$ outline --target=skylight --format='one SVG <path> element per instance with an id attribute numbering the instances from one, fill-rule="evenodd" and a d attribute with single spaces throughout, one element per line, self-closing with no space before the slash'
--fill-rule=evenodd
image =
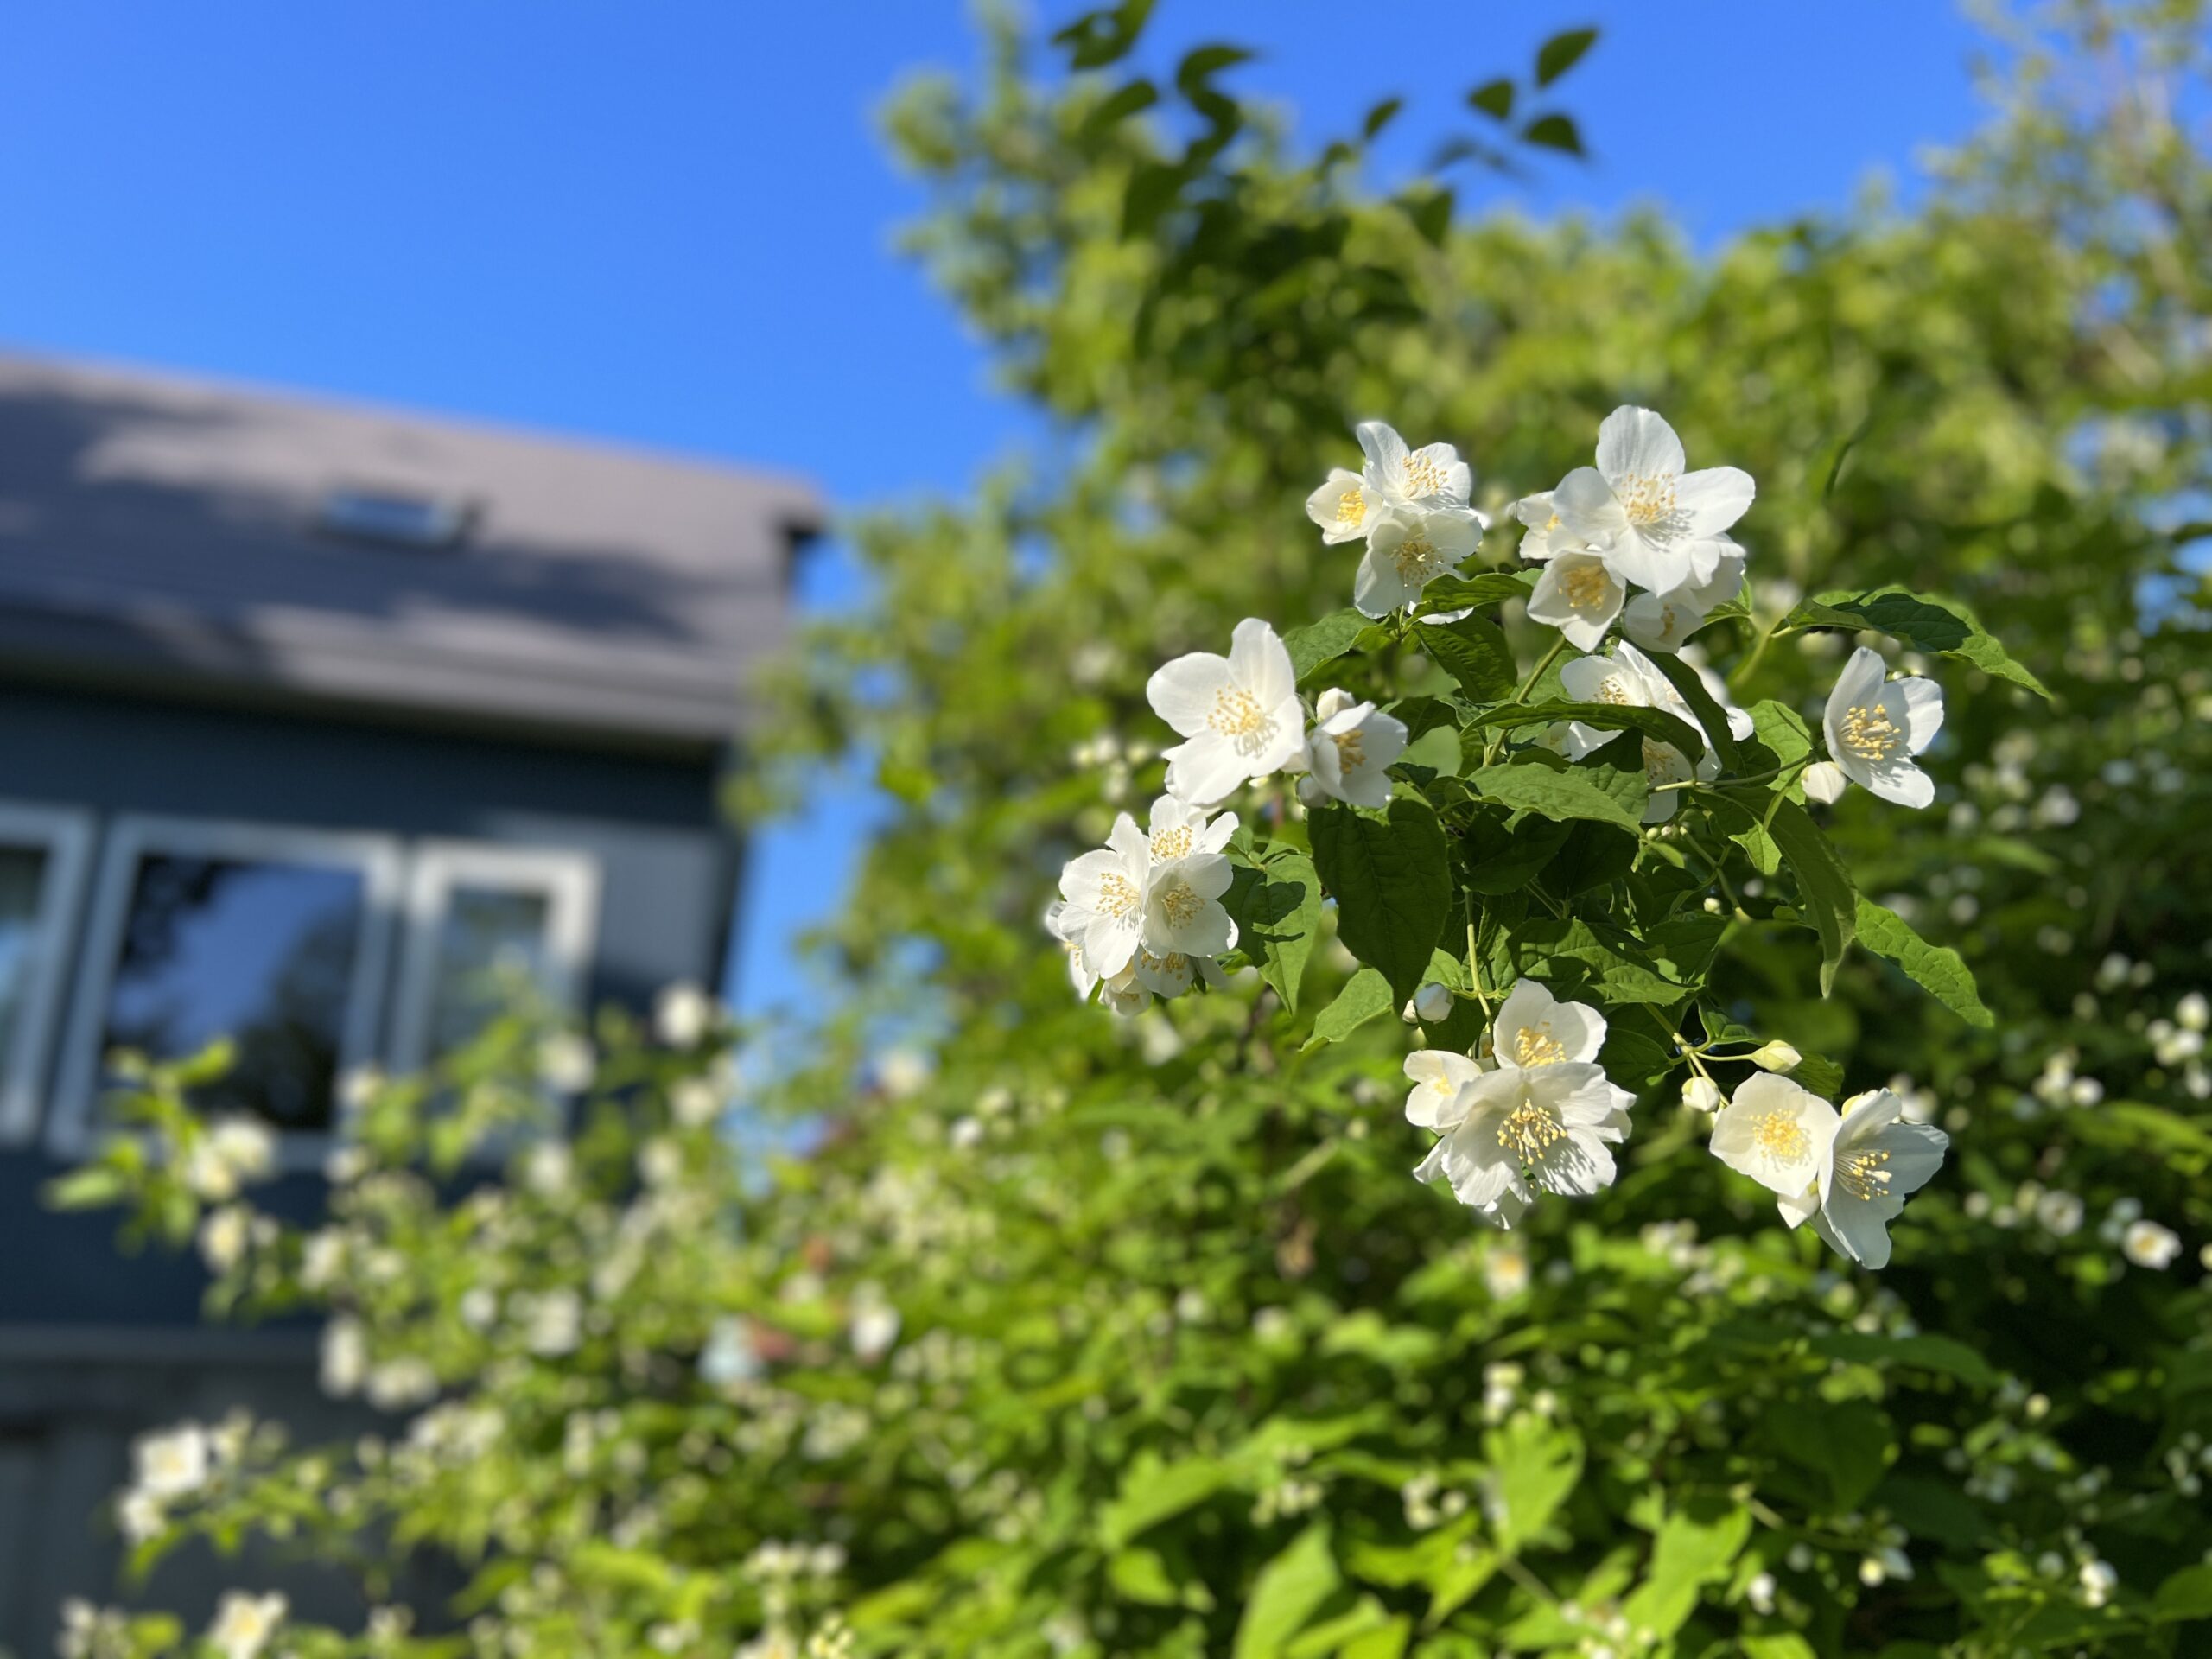
<path id="1" fill-rule="evenodd" d="M 316 522 L 321 531 L 347 539 L 418 550 L 442 550 L 455 546 L 467 532 L 474 510 L 467 502 L 373 489 L 340 487 L 327 491 L 321 499 Z"/>

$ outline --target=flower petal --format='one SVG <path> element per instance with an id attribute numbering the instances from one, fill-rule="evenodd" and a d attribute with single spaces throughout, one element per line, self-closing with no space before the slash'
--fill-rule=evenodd
<path id="1" fill-rule="evenodd" d="M 1684 519 L 1684 536 L 1700 540 L 1713 537 L 1729 529 L 1743 516 L 1755 499 L 1756 486 L 1750 474 L 1738 468 L 1725 467 L 1691 472 L 1677 480 L 1675 488 L 1675 508 Z"/>
<path id="2" fill-rule="evenodd" d="M 1633 405 L 1618 407 L 1601 423 L 1597 446 L 1597 469 L 1610 484 L 1630 476 L 1678 475 L 1687 470 L 1683 446 L 1669 424 L 1656 412 Z"/>
<path id="3" fill-rule="evenodd" d="M 1264 709 L 1277 704 L 1295 695 L 1295 672 L 1286 645 L 1267 620 L 1249 617 L 1236 625 L 1228 660 L 1230 671 L 1239 686 Z"/>
<path id="4" fill-rule="evenodd" d="M 1184 737 L 1193 737 L 1208 730 L 1207 722 L 1220 693 L 1233 687 L 1230 661 L 1216 653 L 1192 652 L 1168 662 L 1151 675 L 1147 685 L 1147 699 L 1158 716 Z"/>
<path id="5" fill-rule="evenodd" d="M 1563 528 L 1580 540 L 1603 547 L 1628 530 L 1626 514 L 1605 477 L 1593 468 L 1583 467 L 1571 472 L 1553 493 L 1553 505 Z"/>

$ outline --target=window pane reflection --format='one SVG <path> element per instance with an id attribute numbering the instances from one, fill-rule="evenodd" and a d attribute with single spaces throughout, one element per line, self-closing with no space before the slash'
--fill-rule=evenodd
<path id="1" fill-rule="evenodd" d="M 474 1039 L 491 1020 L 511 1007 L 518 982 L 547 987 L 551 969 L 547 938 L 551 906 L 547 893 L 460 883 L 450 887 L 440 931 L 432 981 L 429 1058 L 446 1057 Z"/>
<path id="2" fill-rule="evenodd" d="M 12 1060 L 29 1037 L 21 1028 L 33 982 L 42 964 L 39 962 L 39 921 L 48 855 L 41 847 L 0 846 L 0 1077 L 6 1077 Z"/>
<path id="3" fill-rule="evenodd" d="M 313 1130 L 329 1124 L 365 911 L 366 879 L 359 870 L 308 864 L 149 854 L 138 864 L 102 1040 L 102 1053 L 125 1046 L 162 1059 L 187 1056 L 217 1037 L 228 1036 L 238 1046 L 232 1072 L 196 1096 L 204 1109 L 254 1111 L 284 1128 Z"/>

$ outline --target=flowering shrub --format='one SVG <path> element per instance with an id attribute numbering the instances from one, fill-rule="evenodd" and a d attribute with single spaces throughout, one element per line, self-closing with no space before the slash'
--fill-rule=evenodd
<path id="1" fill-rule="evenodd" d="M 1653 410 L 1620 407 L 1599 428 L 1596 464 L 1513 505 L 1529 571 L 1469 578 L 1461 569 L 1491 526 L 1470 500 L 1472 471 L 1448 443 L 1412 450 L 1388 424 L 1363 423 L 1363 472 L 1335 469 L 1306 504 L 1326 544 L 1364 539 L 1351 607 L 1282 638 L 1259 618 L 1238 624 L 1227 657 L 1193 652 L 1160 667 L 1146 687 L 1152 709 L 1179 734 L 1146 830 L 1121 813 L 1104 849 L 1071 861 L 1046 925 L 1065 942 L 1075 988 L 1126 1016 L 1247 966 L 1294 1013 L 1325 899 L 1335 902 L 1338 938 L 1363 966 L 1314 1019 L 1307 1046 L 1335 1041 L 1398 1002 L 1434 1044 L 1408 1057 L 1408 1119 L 1440 1137 L 1416 1172 L 1500 1228 L 1518 1224 L 1539 1192 L 1585 1197 L 1613 1184 L 1637 1096 L 1686 1068 L 1684 1103 L 1717 1112 L 1711 1149 L 1853 1263 L 1879 1268 L 1891 1256 L 1887 1224 L 1939 1166 L 1948 1140 L 1885 1090 L 1831 1105 L 1840 1068 L 1741 1027 L 1705 995 L 1731 931 L 1779 921 L 1817 934 L 1824 991 L 1852 942 L 1889 958 L 1963 1018 L 1991 1022 L 1962 960 L 1858 890 L 1807 807 L 1856 783 L 1887 802 L 1925 808 L 1936 788 L 1915 761 L 1942 727 L 1943 694 L 1924 677 L 1889 677 L 1876 650 L 1856 648 L 1825 702 L 1821 745 L 1786 702 L 1736 709 L 1700 649 L 1725 632 L 1770 644 L 1817 629 L 1874 630 L 2047 696 L 2038 681 L 1960 611 L 1899 588 L 1828 594 L 1755 625 L 1745 550 L 1727 535 L 1754 499 L 1753 480 L 1733 467 L 1690 472 L 1675 432 Z M 1559 634 L 1523 675 L 1491 610 L 1509 600 Z M 1264 842 L 1214 808 L 1243 788 L 1269 788 Z M 1756 1074 L 1728 1100 L 1713 1069 L 1746 1064 L 1798 1077 Z M 1367 700 L 1332 684 L 1313 697 L 1311 730 L 1300 686 L 1355 678 Z M 1300 836 L 1279 779 L 1294 773 L 1306 823 Z"/>
<path id="2" fill-rule="evenodd" d="M 342 1632 L 289 1611 L 264 1652 L 1038 1656 L 2189 1654 L 2212 1613 L 2202 1495 L 2212 1431 L 2212 614 L 2189 505 L 2211 473 L 2204 148 L 2158 113 L 2202 99 L 2202 13 L 2069 3 L 2003 48 L 2005 103 L 1909 215 L 1872 207 L 1692 252 L 1662 224 L 1536 225 L 1468 213 L 1434 180 L 1382 198 L 1350 178 L 1358 144 L 1296 153 L 1219 82 L 1219 54 L 1146 76 L 1106 22 L 1071 42 L 1089 67 L 1034 73 L 1003 35 L 976 86 L 918 84 L 893 116 L 934 210 L 915 234 L 1009 383 L 1083 441 L 1033 471 L 1008 468 L 969 499 L 861 524 L 874 600 L 823 620 L 764 694 L 743 800 L 773 802 L 783 770 L 863 762 L 887 802 L 849 902 L 822 931 L 838 996 L 744 1092 L 753 1134 L 710 1127 L 728 1094 L 720 1029 L 606 1021 L 560 1040 L 518 1023 L 450 1068 L 368 1090 L 326 1224 L 302 1234 L 217 1199 L 216 1301 L 328 1313 L 332 1389 L 390 1414 L 366 1440 L 300 1445 L 278 1425 L 205 1424 L 206 1479 L 162 1497 L 149 1558 L 179 1535 L 295 1549 L 355 1572 L 385 1605 Z M 1166 791 L 1150 668 L 1192 652 L 1232 657 L 1240 620 L 1289 622 L 1360 599 L 1370 537 L 1300 508 L 1332 467 L 1351 472 L 1346 423 L 1378 409 L 1511 479 L 1556 476 L 1617 403 L 1663 408 L 1699 461 L 1758 478 L 1749 581 L 1708 616 L 1731 702 L 1796 716 L 1811 756 L 1836 755 L 1855 693 L 1825 719 L 1860 644 L 1907 677 L 1941 680 L 1947 722 L 1914 760 L 1934 798 L 1923 810 L 1808 760 L 1787 804 L 1819 826 L 1863 893 L 1939 949 L 1953 948 L 1993 1019 L 1979 1024 L 1913 982 L 1861 934 L 1822 985 L 1825 942 L 1777 843 L 1772 875 L 1708 816 L 1738 790 L 1775 799 L 1663 670 L 1678 623 L 1630 572 L 1609 626 L 1654 665 L 1646 711 L 1686 760 L 1648 773 L 1535 741 L 1553 718 L 1484 734 L 1470 761 L 1463 707 L 1511 700 L 1564 636 L 1536 569 L 1434 577 L 1300 692 L 1295 770 L 1223 806 L 1143 810 Z M 1675 804 L 1666 825 L 1574 818 L 1528 889 L 1519 927 L 1548 915 L 1568 842 L 1633 843 L 1638 861 L 1566 895 L 1579 919 L 1676 982 L 1675 938 L 1600 910 L 1631 882 L 1721 869 L 1719 917 L 1679 902 L 1715 945 L 1678 1044 L 1584 959 L 1466 980 L 1463 915 L 1394 986 L 1312 855 L 1315 819 L 1389 829 L 1418 795 L 1440 818 L 1498 817 L 1469 777 L 1497 766 Z M 1433 1086 L 1432 1112 L 1535 1019 L 1635 1100 L 1611 1185 L 1576 1201 L 1541 1192 L 1510 1231 L 1409 1180 L 1431 1128 L 1404 1121 L 1408 1084 Z M 1111 839 L 1122 811 L 1223 855 L 1224 987 L 1160 997 L 1127 1019 L 1071 996 L 1036 922 L 1069 861 Z M 1774 1224 L 1780 1193 L 1700 1159 L 1724 1092 L 1827 1123 L 1762 1076 L 1835 1102 L 1883 1089 L 1954 1154 L 1911 1201 L 1878 1277 L 1813 1234 Z M 1806 594 L 1934 589 L 1998 626 L 2050 702 L 1974 662 L 1802 610 Z M 1318 913 L 1294 976 L 1269 938 L 1303 913 L 1263 902 L 1276 866 L 1306 856 Z M 1495 623 L 1513 680 L 1488 699 L 1466 695 L 1444 652 Z M 146 1212 L 189 1131 L 79 1195 Z M 1567 525 L 1471 478 L 1465 504 L 1540 552 Z M 1525 75 L 1458 117 L 1491 140 L 1552 113 Z M 398 1561 L 415 1553 L 460 1563 L 456 1600 L 391 1606 Z M 543 1084 L 587 1084 L 575 1134 L 518 1141 L 513 1114 L 543 1109 Z M 80 1609 L 73 1631 L 152 1651 L 201 1638 Z M 739 1152 L 789 1111 L 818 1128 L 800 1161 Z M 1307 1046 L 1363 973 L 1373 1012 Z M 187 1185 L 161 1235 L 191 1239 L 210 1211 Z M 1152 836 L 1119 838 L 1123 879 L 1149 874 Z M 1405 1077 L 1408 982 L 1427 1057 Z M 1497 847 L 1560 832 L 1529 808 Z M 1382 709 L 1431 697 L 1454 727 Z"/>

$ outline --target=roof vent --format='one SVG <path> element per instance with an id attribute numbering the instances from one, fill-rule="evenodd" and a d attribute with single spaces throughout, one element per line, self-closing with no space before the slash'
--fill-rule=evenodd
<path id="1" fill-rule="evenodd" d="M 475 510 L 469 502 L 408 494 L 389 490 L 340 486 L 327 491 L 320 501 L 315 527 L 326 534 L 352 541 L 422 550 L 441 550 L 455 547 L 467 534 Z"/>

